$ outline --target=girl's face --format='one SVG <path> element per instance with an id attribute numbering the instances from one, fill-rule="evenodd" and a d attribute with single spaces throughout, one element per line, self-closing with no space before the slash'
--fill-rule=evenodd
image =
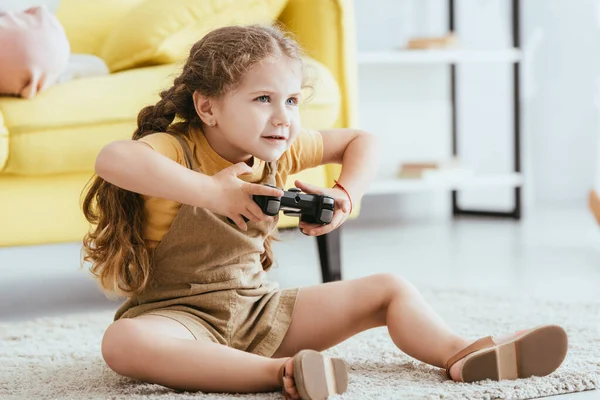
<path id="1" fill-rule="evenodd" d="M 298 107 L 302 88 L 301 64 L 297 61 L 284 56 L 278 58 L 265 60 L 252 68 L 237 89 L 227 94 L 214 104 L 213 111 L 217 124 L 214 128 L 206 127 L 210 143 L 221 156 L 234 163 L 248 160 L 251 155 L 268 162 L 276 160 L 291 146 L 299 130 L 300 122 Z"/>

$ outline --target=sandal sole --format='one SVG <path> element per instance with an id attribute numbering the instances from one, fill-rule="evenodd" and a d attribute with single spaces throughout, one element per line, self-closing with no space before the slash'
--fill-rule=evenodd
<path id="1" fill-rule="evenodd" d="M 299 352 L 293 359 L 294 369 L 293 375 L 298 393 L 303 400 L 325 400 L 331 395 L 344 393 L 347 389 L 348 383 L 348 377 L 346 364 L 342 359 L 327 357 L 316 351 L 310 350 L 306 350 Z"/>
<path id="2" fill-rule="evenodd" d="M 498 381 L 508 379 L 527 378 L 533 376 L 545 376 L 556 370 L 562 363 L 567 353 L 568 343 L 566 332 L 559 326 L 551 325 L 534 329 L 511 341 L 494 347 L 481 350 L 466 357 L 461 370 L 462 382 L 474 382 L 489 379 Z"/>

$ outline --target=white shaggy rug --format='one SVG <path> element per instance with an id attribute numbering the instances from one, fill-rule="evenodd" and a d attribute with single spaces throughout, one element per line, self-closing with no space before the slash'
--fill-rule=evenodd
<path id="1" fill-rule="evenodd" d="M 510 296 L 441 289 L 422 290 L 423 294 L 436 310 L 459 332 L 469 337 L 475 338 L 489 334 L 502 334 L 544 323 L 556 323 L 565 327 L 569 335 L 570 344 L 568 356 L 559 370 L 547 377 L 497 382 L 488 381 L 474 384 L 462 384 L 445 381 L 440 370 L 411 359 L 395 348 L 383 327 L 363 333 L 331 349 L 328 353 L 344 358 L 350 367 L 349 391 L 337 399 L 525 399 L 600 388 L 600 301 L 596 303 L 551 302 Z M 106 367 L 100 355 L 100 344 L 103 331 L 112 319 L 112 313 L 104 312 L 91 314 L 37 319 L 32 321 L 0 324 L 0 399 L 162 399 L 166 400 L 243 398 L 248 399 L 282 399 L 279 393 L 240 395 L 178 393 L 160 386 L 142 383 L 118 376 Z"/>

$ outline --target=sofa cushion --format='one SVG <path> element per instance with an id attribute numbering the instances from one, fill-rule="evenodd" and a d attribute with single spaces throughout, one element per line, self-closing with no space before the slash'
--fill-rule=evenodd
<path id="1" fill-rule="evenodd" d="M 103 46 L 100 55 L 107 63 L 112 71 L 116 71 L 134 67 L 169 63 L 181 60 L 186 58 L 192 45 L 210 31 L 216 28 L 228 25 L 261 24 L 269 24 L 276 19 L 288 0 L 180 0 L 176 2 L 169 0 L 147 0 L 133 8 L 117 22 Z"/>
<path id="2" fill-rule="evenodd" d="M 4 122 L 0 126 L 0 167 L 2 159 L 2 127 L 8 131 L 9 147 L 8 159 L 1 174 L 41 175 L 92 171 L 97 154 L 102 147 L 111 141 L 130 138 L 136 126 L 137 114 L 144 106 L 157 103 L 160 90 L 170 86 L 180 71 L 180 66 L 173 64 L 130 70 L 105 76 L 81 79 L 54 86 L 43 92 L 32 100 L 13 98 L 0 98 L 0 116 L 4 116 Z M 314 96 L 309 103 L 301 104 L 300 111 L 304 127 L 317 129 L 331 127 L 339 112 L 340 97 L 337 85 L 327 69 L 315 61 L 310 60 L 306 63 L 316 72 L 318 79 L 314 84 Z"/>
<path id="3" fill-rule="evenodd" d="M 133 8 L 146 0 L 61 0 L 57 10 L 56 15 L 64 29 L 71 45 L 72 52 L 76 53 L 93 54 L 98 56 L 103 45 L 116 23 Z"/>

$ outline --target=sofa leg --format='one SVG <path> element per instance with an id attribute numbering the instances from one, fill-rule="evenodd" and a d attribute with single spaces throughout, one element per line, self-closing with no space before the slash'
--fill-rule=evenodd
<path id="1" fill-rule="evenodd" d="M 340 227 L 324 235 L 318 236 L 316 237 L 318 246 L 322 275 L 323 283 L 340 280 L 342 279 L 341 272 L 341 236 Z"/>

